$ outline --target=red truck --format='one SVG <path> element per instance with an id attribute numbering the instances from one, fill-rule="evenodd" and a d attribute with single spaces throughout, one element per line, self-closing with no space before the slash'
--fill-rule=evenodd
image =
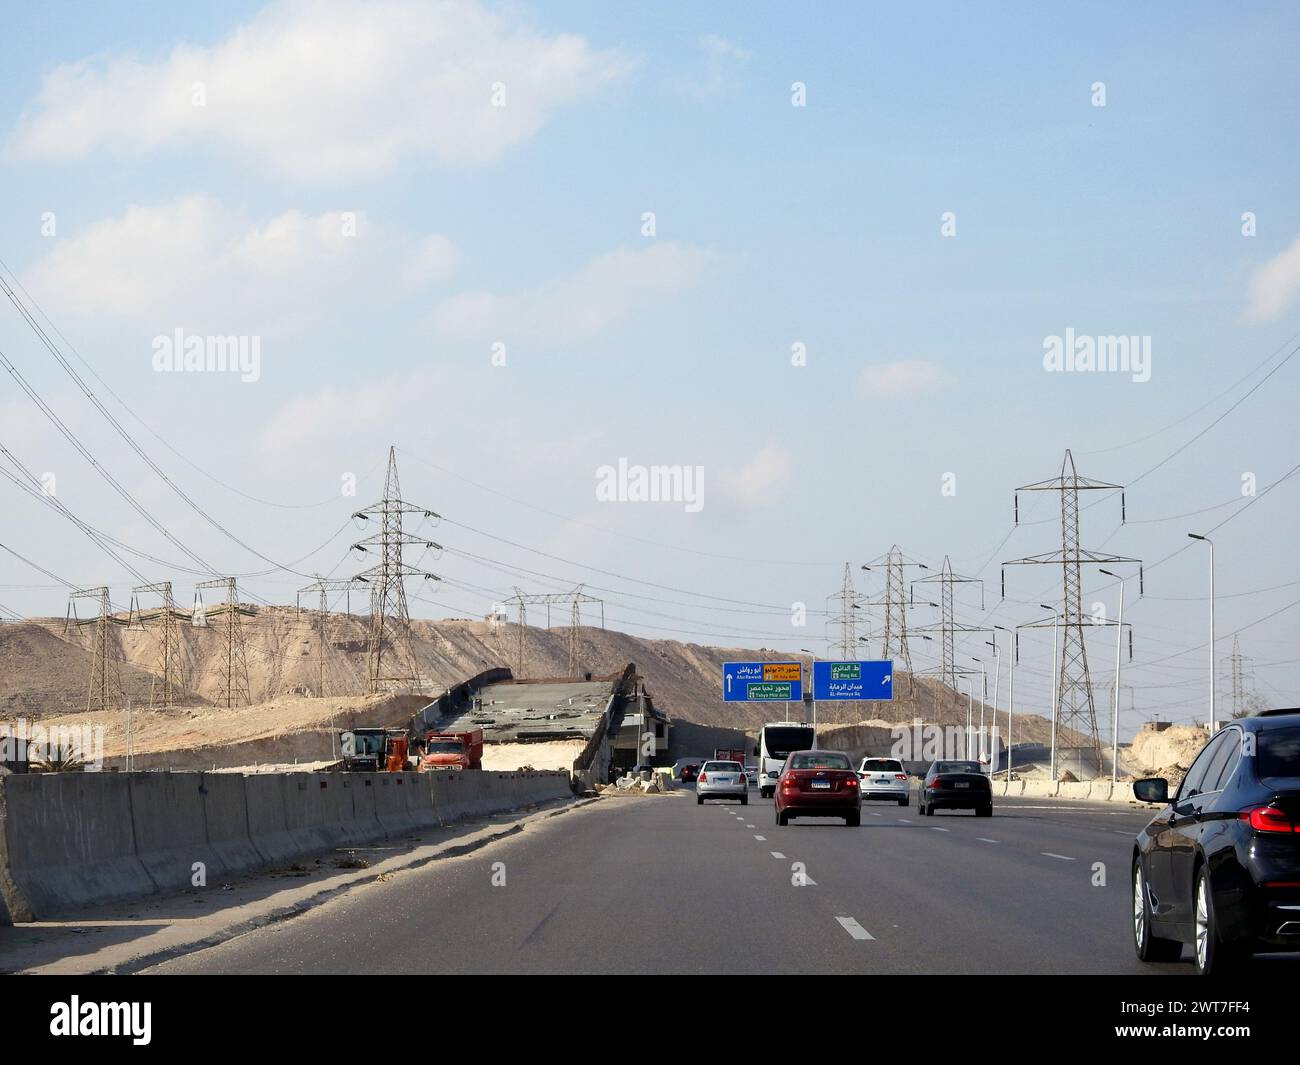
<path id="1" fill-rule="evenodd" d="M 424 754 L 420 766 L 421 770 L 449 770 L 482 769 L 483 741 L 482 728 L 459 732 L 426 732 Z"/>

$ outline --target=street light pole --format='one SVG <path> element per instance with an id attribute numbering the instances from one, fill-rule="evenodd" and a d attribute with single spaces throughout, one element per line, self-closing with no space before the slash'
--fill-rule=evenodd
<path id="1" fill-rule="evenodd" d="M 981 659 L 972 656 L 972 660 L 979 663 L 981 676 L 979 730 L 978 734 L 979 740 L 977 754 L 977 758 L 982 761 L 985 753 L 984 734 L 985 704 L 987 692 L 987 685 L 986 668 Z"/>
<path id="2" fill-rule="evenodd" d="M 1053 782 L 1057 780 L 1057 730 L 1059 673 L 1058 664 L 1058 643 L 1059 613 L 1056 608 L 1045 604 L 1039 604 L 1042 608 L 1052 611 L 1054 620 L 1053 625 L 1053 646 L 1052 669 L 1053 684 L 1051 730 L 1050 774 Z"/>
<path id="3" fill-rule="evenodd" d="M 1216 682 L 1215 643 L 1215 571 L 1214 542 L 1205 536 L 1189 532 L 1188 537 L 1197 540 L 1208 543 L 1210 547 L 1210 724 L 1209 730 L 1212 737 L 1216 731 L 1217 725 L 1215 695 Z"/>
<path id="4" fill-rule="evenodd" d="M 1117 786 L 1118 764 L 1118 745 L 1122 638 L 1123 632 L 1123 615 L 1125 582 L 1122 576 L 1100 568 L 1099 573 L 1116 578 L 1120 583 L 1118 616 L 1117 621 L 1117 635 L 1112 733 L 1112 797 Z"/>

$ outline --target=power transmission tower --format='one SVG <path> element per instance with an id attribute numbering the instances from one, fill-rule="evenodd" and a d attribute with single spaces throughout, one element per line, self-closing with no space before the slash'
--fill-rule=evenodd
<path id="1" fill-rule="evenodd" d="M 225 616 L 224 667 L 220 672 L 219 703 L 223 701 L 226 706 L 250 705 L 252 701 L 248 673 L 245 641 L 241 621 L 243 616 L 255 616 L 255 610 L 239 604 L 236 577 L 220 577 L 195 584 L 195 615 L 202 611 L 203 625 L 213 616 Z M 222 605 L 212 609 L 206 608 L 202 602 L 201 591 L 209 588 L 225 588 L 225 599 Z"/>
<path id="2" fill-rule="evenodd" d="M 834 641 L 828 633 L 827 640 L 833 652 L 837 651 L 840 657 L 846 660 L 855 660 L 858 656 L 857 620 L 855 612 L 861 610 L 866 601 L 865 597 L 856 591 L 853 582 L 851 563 L 845 562 L 841 590 L 827 597 L 829 615 L 831 601 L 840 603 L 838 611 L 834 616 L 828 616 L 827 625 L 838 627 L 839 639 Z"/>
<path id="3" fill-rule="evenodd" d="M 84 624 L 94 624 L 96 627 L 91 668 L 88 686 L 87 713 L 116 709 L 121 695 L 121 686 L 115 660 L 109 654 L 109 625 L 117 622 L 111 616 L 109 589 L 105 586 L 93 588 L 80 589 L 70 592 L 68 610 L 64 628 L 65 634 L 70 626 L 80 627 Z M 98 601 L 99 611 L 97 618 L 84 623 L 77 617 L 75 603 L 79 599 L 93 599 Z"/>
<path id="4" fill-rule="evenodd" d="M 882 597 L 871 601 L 871 605 L 884 607 L 884 625 L 881 643 L 881 658 L 895 660 L 896 667 L 900 660 L 909 677 L 909 693 L 912 689 L 912 666 L 909 643 L 906 611 L 909 598 L 905 573 L 906 567 L 911 566 L 928 571 L 926 564 L 907 559 L 896 543 L 885 555 L 860 567 L 865 571 L 871 572 L 885 568 L 885 591 Z"/>
<path id="5" fill-rule="evenodd" d="M 955 621 L 955 602 L 954 585 L 970 583 L 981 585 L 981 610 L 984 610 L 983 595 L 983 583 L 981 579 L 954 574 L 949 557 L 945 555 L 940 571 L 927 577 L 912 580 L 912 592 L 914 596 L 916 584 L 938 584 L 940 588 L 940 604 L 928 604 L 940 608 L 940 623 L 915 627 L 910 631 L 917 633 L 939 632 L 941 636 L 941 666 L 936 670 L 923 671 L 921 675 L 937 675 L 943 684 L 955 692 L 957 685 L 957 677 L 967 675 L 971 670 L 957 670 L 955 663 L 955 638 L 957 633 L 992 632 L 989 627 L 960 624 Z"/>
<path id="6" fill-rule="evenodd" d="M 515 595 L 505 600 L 503 605 L 516 605 L 518 609 L 518 634 L 516 664 L 514 672 L 516 679 L 522 679 L 524 672 L 527 623 L 526 606 L 531 605 L 544 605 L 547 609 L 547 629 L 550 630 L 550 606 L 555 605 L 569 604 L 571 608 L 571 621 L 567 638 L 568 664 L 568 675 L 575 678 L 579 675 L 578 660 L 578 633 L 581 623 L 581 603 L 599 603 L 601 608 L 601 628 L 605 628 L 604 603 L 602 599 L 586 595 L 583 591 L 583 585 L 579 584 L 571 592 L 559 593 L 527 594 L 515 586 Z"/>
<path id="7" fill-rule="evenodd" d="M 361 521 L 380 520 L 380 532 L 354 544 L 352 549 L 365 553 L 377 548 L 381 561 L 353 578 L 370 584 L 369 689 L 371 693 L 421 689 L 421 680 L 412 638 L 405 583 L 406 577 L 417 576 L 427 580 L 440 580 L 436 574 L 403 563 L 403 546 L 418 546 L 441 553 L 441 545 L 403 531 L 403 516 L 416 513 L 426 520 L 438 521 L 441 517 L 431 510 L 402 500 L 394 447 L 390 447 L 383 500 L 356 512 L 353 517 Z"/>
<path id="8" fill-rule="evenodd" d="M 1230 658 L 1232 693 L 1231 701 L 1233 718 L 1239 718 L 1247 715 L 1244 673 L 1244 657 L 1241 652 L 1238 637 L 1234 635 L 1232 651 Z"/>
<path id="9" fill-rule="evenodd" d="M 327 579 L 318 576 L 314 582 L 296 592 L 296 612 L 301 615 L 301 595 L 314 591 L 319 593 L 318 610 L 316 621 L 318 640 L 318 680 L 317 697 L 326 696 L 325 685 L 325 669 L 327 653 L 327 643 L 326 630 L 329 613 L 329 604 L 328 593 L 331 591 L 344 590 L 347 597 L 346 611 L 350 616 L 350 592 L 355 583 L 366 583 L 360 578 Z"/>
<path id="10" fill-rule="evenodd" d="M 1061 650 L 1057 678 L 1057 704 L 1055 710 L 1058 733 L 1067 741 L 1059 746 L 1063 754 L 1074 752 L 1080 770 L 1088 760 L 1094 764 L 1097 776 L 1103 771 L 1103 761 L 1084 633 L 1085 623 L 1082 606 L 1081 570 L 1084 564 L 1136 563 L 1140 560 L 1081 549 L 1080 542 L 1078 493 L 1082 491 L 1105 490 L 1121 492 L 1121 522 L 1126 512 L 1122 486 L 1078 476 L 1071 452 L 1066 450 L 1060 476 L 1017 488 L 1015 499 L 1015 518 L 1018 525 L 1018 493 L 1024 491 L 1050 491 L 1060 493 L 1062 550 L 1008 561 L 1002 565 L 1060 565 L 1063 576 L 1063 605 L 1059 615 Z M 1005 570 L 1003 576 L 1003 594 L 1005 598 Z M 1042 622 L 1037 627 L 1045 627 L 1051 623 Z"/>
<path id="11" fill-rule="evenodd" d="M 157 687 L 151 689 L 150 707 L 169 707 L 174 704 L 175 688 L 184 686 L 183 670 L 181 665 L 177 617 L 171 581 L 164 581 L 138 586 L 132 589 L 130 619 L 138 622 L 143 630 L 145 621 L 156 617 L 161 619 L 158 668 L 158 673 L 161 679 L 161 691 Z M 144 594 L 161 596 L 162 604 L 157 614 L 147 615 L 141 611 L 139 597 Z"/>

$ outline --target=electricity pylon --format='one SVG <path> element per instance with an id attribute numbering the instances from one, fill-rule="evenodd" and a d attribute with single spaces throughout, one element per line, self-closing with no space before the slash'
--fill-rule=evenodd
<path id="1" fill-rule="evenodd" d="M 116 709 L 121 694 L 120 679 L 114 659 L 110 658 L 108 632 L 110 624 L 117 623 L 111 617 L 109 590 L 105 585 L 93 588 L 79 589 L 70 593 L 64 632 L 72 625 L 95 624 L 96 628 L 90 676 L 88 686 L 87 713 Z M 82 622 L 76 615 L 75 603 L 77 599 L 93 599 L 98 601 L 99 615 L 92 621 Z"/>
<path id="2" fill-rule="evenodd" d="M 156 686 L 150 692 L 150 706 L 166 708 L 174 704 L 175 688 L 184 686 L 183 670 L 181 665 L 177 618 L 171 581 L 164 581 L 133 587 L 129 620 L 138 622 L 143 630 L 145 621 L 159 616 L 162 622 L 159 637 L 158 673 L 161 679 L 161 689 Z M 141 594 L 159 595 L 163 602 L 157 614 L 145 614 L 141 609 L 139 598 Z"/>
<path id="3" fill-rule="evenodd" d="M 905 569 L 910 565 L 923 570 L 929 569 L 925 564 L 907 559 L 895 543 L 884 556 L 862 566 L 863 570 L 869 572 L 885 569 L 885 590 L 882 597 L 871 601 L 870 605 L 884 606 L 884 625 L 881 641 L 881 658 L 893 660 L 897 668 L 900 662 L 909 679 L 909 692 L 913 691 L 912 672 L 906 612 L 908 597 Z"/>
<path id="4" fill-rule="evenodd" d="M 938 675 L 942 683 L 955 692 L 957 685 L 957 677 L 966 675 L 971 671 L 957 669 L 955 663 L 955 637 L 957 633 L 987 632 L 992 630 L 986 626 L 976 626 L 956 623 L 954 613 L 954 585 L 968 583 L 979 584 L 981 589 L 981 610 L 983 610 L 983 580 L 954 574 L 949 557 L 945 555 L 940 571 L 930 576 L 913 580 L 911 601 L 914 605 L 915 585 L 937 583 L 940 587 L 940 621 L 936 624 L 914 627 L 910 632 L 917 633 L 939 632 L 941 636 L 941 666 L 936 670 L 925 670 L 922 675 Z"/>
<path id="5" fill-rule="evenodd" d="M 394 448 L 390 446 L 383 500 L 354 513 L 353 518 L 361 521 L 380 520 L 381 531 L 352 545 L 352 550 L 367 553 L 376 547 L 381 561 L 353 577 L 370 584 L 369 689 L 371 693 L 420 690 L 421 681 L 411 633 L 405 578 L 412 576 L 438 581 L 438 575 L 403 563 L 403 547 L 410 545 L 441 552 L 439 544 L 403 531 L 403 515 L 417 514 L 426 520 L 440 521 L 440 516 L 431 510 L 402 500 Z"/>
<path id="6" fill-rule="evenodd" d="M 550 605 L 571 604 L 571 622 L 567 638 L 568 662 L 568 675 L 573 678 L 578 677 L 578 631 L 581 624 L 580 605 L 584 603 L 599 603 L 601 608 L 601 628 L 605 626 L 603 600 L 587 595 L 583 592 L 583 585 L 579 584 L 571 592 L 557 593 L 527 594 L 515 586 L 515 595 L 505 600 L 504 604 L 518 606 L 518 634 L 515 678 L 522 679 L 524 671 L 527 620 L 526 605 L 545 605 L 547 609 L 547 628 L 550 628 Z"/>
<path id="7" fill-rule="evenodd" d="M 1122 486 L 1083 477 L 1077 474 L 1071 452 L 1067 449 L 1059 477 L 1016 488 L 1015 517 L 1018 525 L 1018 493 L 1022 491 L 1050 491 L 1060 493 L 1061 550 L 1008 561 L 1002 565 L 1060 565 L 1063 573 L 1063 605 L 1059 615 L 1060 659 L 1057 668 L 1057 698 L 1054 710 L 1058 736 L 1064 736 L 1067 742 L 1059 747 L 1062 753 L 1075 752 L 1080 770 L 1086 758 L 1094 761 L 1097 775 L 1102 773 L 1103 761 L 1084 633 L 1085 622 L 1082 606 L 1081 569 L 1084 564 L 1140 563 L 1140 560 L 1082 549 L 1080 545 L 1078 493 L 1082 491 L 1107 490 L 1121 492 L 1121 522 L 1126 514 Z M 1003 594 L 1005 598 L 1005 576 L 1003 572 Z"/>
<path id="8" fill-rule="evenodd" d="M 296 612 L 301 615 L 301 595 L 312 591 L 319 592 L 318 611 L 316 622 L 318 641 L 318 682 L 317 697 L 326 696 L 325 685 L 325 665 L 327 652 L 326 627 L 329 611 L 328 592 L 342 589 L 347 595 L 347 612 L 350 616 L 350 593 L 354 584 L 366 582 L 359 578 L 326 579 L 318 576 L 314 582 L 296 593 Z"/>
<path id="9" fill-rule="evenodd" d="M 1247 715 L 1244 662 L 1246 657 L 1241 653 L 1238 636 L 1234 636 L 1232 650 L 1230 658 L 1232 693 L 1231 700 L 1233 718 L 1240 718 Z"/>
<path id="10" fill-rule="evenodd" d="M 838 651 L 839 656 L 846 660 L 855 660 L 858 656 L 857 621 L 855 611 L 859 611 L 865 603 L 865 597 L 856 591 L 853 582 L 851 563 L 845 562 L 841 591 L 827 597 L 827 626 L 838 626 L 839 640 L 832 640 L 828 633 L 827 640 L 833 652 Z M 841 605 L 837 614 L 830 617 L 830 604 L 833 600 Z"/>
<path id="11" fill-rule="evenodd" d="M 240 619 L 245 616 L 255 616 L 255 611 L 239 604 L 236 577 L 220 577 L 195 584 L 195 614 L 201 609 L 204 626 L 210 616 L 223 615 L 225 619 L 224 644 L 224 667 L 220 672 L 218 703 L 223 702 L 228 707 L 252 704 L 248 672 L 245 640 Z M 210 609 L 203 606 L 201 590 L 224 587 L 226 591 L 223 605 Z"/>

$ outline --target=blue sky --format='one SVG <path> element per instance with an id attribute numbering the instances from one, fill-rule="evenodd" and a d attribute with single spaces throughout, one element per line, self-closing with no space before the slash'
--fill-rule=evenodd
<path id="1" fill-rule="evenodd" d="M 1237 630 L 1264 699 L 1297 702 L 1297 608 L 1253 624 L 1297 598 L 1297 477 L 1252 503 L 1240 491 L 1247 473 L 1264 489 L 1296 464 L 1296 366 L 1290 361 L 1202 437 L 1186 445 L 1287 356 L 1300 325 L 1300 178 L 1294 6 L 821 5 L 333 4 L 209 7 L 69 4 L 11 12 L 0 115 L 0 257 L 116 396 L 102 396 L 167 473 L 239 538 L 292 569 L 247 578 L 250 593 L 282 602 L 313 572 L 350 573 L 348 513 L 378 495 L 386 445 L 399 446 L 405 495 L 443 513 L 442 590 L 417 606 L 427 616 L 481 615 L 509 587 L 600 586 L 613 626 L 706 643 L 824 649 L 822 617 L 792 627 L 791 604 L 822 611 L 842 572 L 900 544 L 911 557 L 983 572 L 987 610 L 968 600 L 965 620 L 1011 625 L 1036 618 L 1054 583 L 1046 572 L 1008 572 L 1008 601 L 999 604 L 999 561 L 1054 548 L 1051 500 L 1022 500 L 1022 516 L 1044 522 L 1011 531 L 1014 486 L 1055 475 L 1069 446 L 1083 474 L 1132 486 L 1123 530 L 1116 499 L 1084 511 L 1083 543 L 1147 560 L 1146 597 L 1126 607 L 1136 633 L 1128 729 L 1150 714 L 1185 719 L 1204 713 L 1207 558 L 1184 535 L 1219 522 L 1219 632 Z M 221 572 L 256 573 L 269 567 L 191 512 L 99 419 L 6 301 L 0 348 L 153 516 Z M 166 562 L 184 560 L 81 460 L 5 375 L 0 441 L 37 474 L 55 473 L 59 500 L 107 532 Z M 75 584 L 109 583 L 124 602 L 134 578 L 49 509 L 2 480 L 3 543 Z M 597 502 L 596 469 L 618 462 L 704 466 L 705 506 Z M 154 372 L 151 344 L 175 331 L 259 338 L 259 378 Z M 1065 332 L 1150 337 L 1152 378 L 1044 371 L 1043 342 Z M 13 556 L 0 556 L 0 604 L 21 615 L 59 614 L 64 593 Z M 1048 691 L 1047 648 L 1023 645 L 1022 699 Z M 1098 631 L 1090 645 L 1096 672 L 1110 674 L 1112 636 Z M 1116 606 L 1112 582 L 1090 575 L 1084 601 Z M 184 600 L 192 576 L 141 560 L 151 579 L 173 576 Z M 806 85 L 806 107 L 791 106 L 792 83 Z M 791 366 L 792 344 L 806 345 L 807 365 Z"/>

